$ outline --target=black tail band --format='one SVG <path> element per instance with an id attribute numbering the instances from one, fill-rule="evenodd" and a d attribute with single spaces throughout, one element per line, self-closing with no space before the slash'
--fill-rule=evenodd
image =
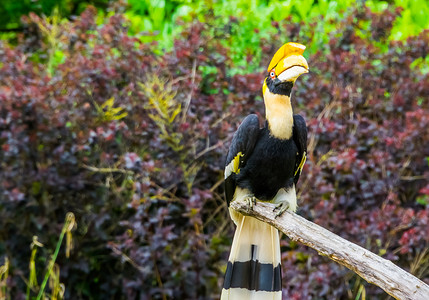
<path id="1" fill-rule="evenodd" d="M 243 262 L 233 262 L 235 263 L 228 262 L 223 289 L 236 288 L 244 288 L 249 290 L 275 292 L 281 291 L 281 267 L 279 263 L 275 268 L 271 263 L 264 264 L 254 260 Z"/>

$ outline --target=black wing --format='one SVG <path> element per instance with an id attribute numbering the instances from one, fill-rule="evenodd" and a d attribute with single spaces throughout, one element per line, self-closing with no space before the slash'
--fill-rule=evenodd
<path id="1" fill-rule="evenodd" d="M 236 175 L 245 164 L 247 159 L 252 153 L 260 132 L 258 116 L 254 114 L 251 114 L 245 118 L 237 130 L 234 135 L 227 155 L 225 167 L 225 195 L 228 206 L 232 200 L 237 185 L 236 182 Z"/>
<path id="2" fill-rule="evenodd" d="M 294 178 L 294 182 L 296 186 L 302 171 L 304 164 L 306 160 L 307 152 L 307 127 L 305 121 L 303 117 L 299 115 L 294 115 L 293 118 L 294 118 L 293 135 L 293 139 L 298 149 L 296 160 Z"/>

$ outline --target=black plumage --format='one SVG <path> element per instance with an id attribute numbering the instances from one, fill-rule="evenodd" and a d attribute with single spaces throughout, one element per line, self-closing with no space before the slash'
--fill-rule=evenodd
<path id="1" fill-rule="evenodd" d="M 269 89 L 273 94 L 284 95 L 290 97 L 293 86 L 293 82 L 288 81 L 284 82 L 281 81 L 277 78 L 273 79 L 269 76 L 267 76 L 266 81 L 267 86 Z"/>
<path id="2" fill-rule="evenodd" d="M 271 136 L 267 122 L 263 128 L 259 128 L 259 123 L 257 115 L 248 115 L 244 120 L 234 135 L 227 157 L 226 166 L 239 157 L 238 169 L 226 175 L 225 184 L 226 199 L 229 206 L 233 197 L 236 187 L 247 189 L 258 199 L 264 201 L 271 201 L 281 188 L 287 189 L 298 182 L 300 172 L 299 167 L 306 152 L 307 138 L 307 129 L 303 117 L 299 115 L 293 115 L 293 133 L 292 138 L 284 140 Z"/>

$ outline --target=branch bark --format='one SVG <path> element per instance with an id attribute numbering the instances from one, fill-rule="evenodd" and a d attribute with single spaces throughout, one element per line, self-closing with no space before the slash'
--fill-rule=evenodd
<path id="1" fill-rule="evenodd" d="M 429 286 L 419 279 L 395 265 L 390 261 L 383 258 L 367 250 L 336 235 L 328 230 L 293 213 L 287 212 L 276 218 L 273 204 L 259 202 L 253 206 L 253 210 L 248 210 L 247 204 L 243 201 L 235 201 L 230 204 L 232 208 L 245 215 L 251 216 L 263 221 L 275 227 L 284 233 L 291 239 L 301 243 L 314 249 L 321 255 L 326 256 L 338 263 L 343 265 L 356 273 L 368 282 L 377 285 L 394 298 L 401 299 L 425 300 L 429 299 Z"/>

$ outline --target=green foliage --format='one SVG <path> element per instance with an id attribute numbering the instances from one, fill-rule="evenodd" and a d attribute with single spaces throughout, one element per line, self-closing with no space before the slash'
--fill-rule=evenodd
<path id="1" fill-rule="evenodd" d="M 157 41 L 162 49 L 172 49 L 172 39 L 179 35 L 183 28 L 179 21 L 188 22 L 196 17 L 202 22 L 207 22 L 212 18 L 213 35 L 221 39 L 223 45 L 229 49 L 229 56 L 235 64 L 230 75 L 255 72 L 261 60 L 261 50 L 265 44 L 270 42 L 267 38 L 276 31 L 281 30 L 282 25 L 289 22 L 300 23 L 302 27 L 317 26 L 313 37 L 307 43 L 306 55 L 311 55 L 327 43 L 331 34 L 336 32 L 341 33 L 343 29 L 339 28 L 338 24 L 347 14 L 350 9 L 361 6 L 360 2 L 349 0 L 344 1 L 326 0 L 285 1 L 277 0 L 264 1 L 260 0 L 248 1 L 243 0 L 199 1 L 194 2 L 161 0 L 155 1 L 147 1 L 130 0 L 130 10 L 125 14 L 131 22 L 130 33 L 141 36 L 142 41 Z M 429 28 L 429 4 L 418 0 L 396 0 L 395 7 L 403 7 L 401 17 L 397 18 L 390 34 L 389 40 L 402 40 L 408 37 L 417 35 L 424 29 Z M 387 8 L 389 4 L 383 1 L 366 1 L 365 4 L 372 10 L 378 12 Z M 292 39 L 297 40 L 305 40 L 309 38 L 291 35 L 289 31 L 284 33 Z M 226 33 L 218 34 L 226 29 Z"/>
<path id="2" fill-rule="evenodd" d="M 59 252 L 64 236 L 67 236 L 66 251 L 66 257 L 69 257 L 72 246 L 71 242 L 72 230 L 76 228 L 75 218 L 72 213 L 68 213 L 57 243 L 56 248 L 50 259 L 43 258 L 42 261 L 48 261 L 47 269 L 43 280 L 40 286 L 39 286 L 37 278 L 37 270 L 36 266 L 41 259 L 37 257 L 38 248 L 44 248 L 43 244 L 39 242 L 37 236 L 33 236 L 33 240 L 30 247 L 31 249 L 31 254 L 29 264 L 29 277 L 26 282 L 27 286 L 26 297 L 27 300 L 35 299 L 38 300 L 47 298 L 45 291 L 46 286 L 49 281 L 49 287 L 51 291 L 49 298 L 53 300 L 59 299 L 63 299 L 65 289 L 64 284 L 60 283 L 60 267 L 55 263 L 58 256 Z M 10 293 L 8 290 L 7 279 L 10 266 L 8 257 L 6 257 L 4 265 L 0 266 L 0 299 L 10 300 Z"/>
<path id="3" fill-rule="evenodd" d="M 429 196 L 427 195 L 421 195 L 423 196 L 418 196 L 416 200 L 417 203 L 421 205 L 425 206 L 429 205 Z"/>
<path id="4" fill-rule="evenodd" d="M 18 1 L 14 0 L 2 0 L 0 7 L 0 14 L 2 17 L 2 21 L 0 25 L 0 31 L 15 30 L 20 29 L 20 19 L 22 15 L 27 15 L 32 11 L 40 16 L 44 15 L 49 16 L 54 13 L 55 9 L 57 9 L 60 15 L 65 18 L 73 14 L 79 14 L 90 4 L 95 5 L 101 8 L 106 8 L 110 0 L 40 0 L 36 1 L 26 0 L 22 0 Z"/>
<path id="5" fill-rule="evenodd" d="M 174 21 L 178 18 L 176 17 L 190 10 L 186 0 L 182 1 L 160 0 L 128 0 L 129 8 L 125 14 L 125 15 L 131 23 L 130 30 L 131 34 L 140 36 L 142 41 L 146 42 L 155 40 L 159 41 L 170 38 L 171 40 L 171 33 L 174 26 Z M 171 42 L 167 44 L 171 47 Z"/>
<path id="6" fill-rule="evenodd" d="M 51 291 L 52 289 L 51 299 L 57 299 L 59 295 L 65 293 L 61 289 L 59 282 L 59 267 L 55 265 L 64 236 L 67 235 L 68 239 L 67 247 L 66 251 L 67 257 L 69 256 L 71 244 L 70 239 L 71 235 L 71 231 L 75 228 L 76 224 L 75 221 L 75 217 L 73 213 L 68 213 L 67 215 L 54 252 L 48 264 L 46 272 L 42 283 L 38 292 L 36 300 L 45 299 L 44 292 L 49 279 L 51 279 L 50 283 Z M 34 260 L 35 253 L 32 252 L 32 257 Z"/>
<path id="7" fill-rule="evenodd" d="M 180 35 L 183 30 L 183 22 L 189 22 L 196 18 L 202 22 L 208 22 L 213 26 L 212 31 L 213 35 L 221 40 L 223 45 L 229 49 L 229 57 L 234 63 L 235 67 L 230 70 L 230 75 L 255 72 L 261 61 L 263 45 L 269 44 L 269 36 L 283 28 L 284 24 L 291 23 L 301 23 L 302 27 L 317 26 L 312 37 L 298 36 L 289 32 L 284 32 L 289 39 L 304 41 L 307 45 L 306 55 L 311 55 L 319 49 L 323 49 L 332 34 L 336 32 L 341 33 L 342 29 L 338 28 L 338 24 L 346 15 L 348 10 L 363 5 L 359 2 L 348 0 L 344 1 L 328 0 L 316 1 L 312 0 L 294 1 L 271 0 L 267 1 L 259 0 L 247 1 L 243 0 L 221 1 L 202 0 L 198 1 L 178 0 L 127 0 L 128 5 L 125 15 L 130 22 L 129 34 L 137 37 L 144 42 L 156 41 L 159 45 L 156 51 L 160 53 L 165 50 L 172 50 L 174 38 Z M 415 0 L 395 0 L 394 6 L 403 8 L 401 15 L 395 22 L 389 36 L 389 40 L 402 40 L 408 37 L 417 35 L 424 29 L 429 27 L 429 4 L 423 1 Z M 64 0 L 59 2 L 55 8 L 52 0 L 36 7 L 27 5 L 28 0 L 17 6 L 7 2 L 5 8 L 9 13 L 31 10 L 53 16 L 45 21 L 58 22 L 58 18 L 66 17 L 72 12 L 80 12 L 86 2 L 78 0 Z M 56 41 L 51 38 L 55 36 L 55 22 L 51 28 L 44 33 L 52 44 L 49 56 L 48 66 L 50 71 L 64 61 L 64 52 L 56 46 Z M 385 1 L 366 1 L 365 5 L 373 11 L 379 12 L 387 8 L 390 4 Z M 115 11 L 105 12 L 100 9 L 97 23 L 102 24 L 105 18 L 113 15 Z M 107 0 L 94 3 L 103 8 Z M 5 33 L 2 38 L 7 39 L 11 37 L 10 33 Z M 361 24 L 363 28 L 370 23 L 366 22 Z M 387 51 L 386 44 L 379 45 Z"/>
<path id="8" fill-rule="evenodd" d="M 172 90 L 170 82 L 170 84 L 163 81 L 155 76 L 151 76 L 144 84 L 140 83 L 140 87 L 144 90 L 148 98 L 148 103 L 146 108 L 154 112 L 148 114 L 149 116 L 157 125 L 161 132 L 160 138 L 161 138 L 176 152 L 183 150 L 183 146 L 181 145 L 182 135 L 176 131 L 174 121 L 176 117 L 181 111 L 181 104 L 174 99 L 176 93 Z"/>
<path id="9" fill-rule="evenodd" d="M 393 26 L 390 37 L 391 40 L 403 40 L 409 37 L 418 35 L 423 29 L 429 29 L 429 18 L 426 17 L 429 15 L 429 1 L 413 0 L 394 0 L 393 2 L 394 6 L 403 8 L 402 9 L 401 17 L 396 20 Z M 372 0 L 364 2 L 373 12 L 380 12 L 386 9 L 392 2 L 382 1 L 373 1 Z"/>
<path id="10" fill-rule="evenodd" d="M 4 260 L 4 261 L 3 265 L 0 265 L 0 299 L 10 300 L 11 299 L 9 290 L 8 285 L 8 280 L 10 264 L 7 255 Z"/>
<path id="11" fill-rule="evenodd" d="M 31 250 L 31 254 L 29 266 L 29 278 L 27 284 L 27 291 L 26 298 L 30 300 L 30 291 L 35 290 L 39 290 L 38 281 L 37 283 L 36 264 L 36 256 L 38 248 L 39 247 L 43 247 L 44 245 L 39 242 L 37 236 L 33 236 L 33 241 L 30 246 Z"/>
<path id="12" fill-rule="evenodd" d="M 155 75 L 148 78 L 144 83 L 139 83 L 140 86 L 146 94 L 148 102 L 145 108 L 150 111 L 148 115 L 158 127 L 160 131 L 159 138 L 165 142 L 177 155 L 179 158 L 178 163 L 183 173 L 183 179 L 186 185 L 188 193 L 191 194 L 193 182 L 197 173 L 200 170 L 201 164 L 196 162 L 189 162 L 185 151 L 184 150 L 183 134 L 177 130 L 179 125 L 185 123 L 185 118 L 179 121 L 177 117 L 182 111 L 182 107 L 180 102 L 175 98 L 176 94 L 172 87 L 172 83 L 164 81 Z"/>
<path id="13" fill-rule="evenodd" d="M 166 127 L 171 127 L 171 125 L 174 121 L 176 117 L 181 111 L 181 104 L 175 100 L 175 93 L 172 89 L 171 83 L 167 83 L 155 76 L 151 76 L 145 83 L 140 85 L 144 90 L 148 97 L 149 102 L 146 109 L 154 109 L 158 114 L 149 114 L 152 120 L 160 124 L 160 128 L 162 129 L 162 132 L 166 132 Z"/>
<path id="14" fill-rule="evenodd" d="M 126 117 L 129 114 L 121 107 L 113 107 L 114 105 L 114 98 L 112 97 L 99 106 L 96 102 L 93 102 L 94 105 L 98 113 L 98 121 L 101 122 L 108 122 L 120 120 Z"/>
<path id="15" fill-rule="evenodd" d="M 63 63 L 65 58 L 62 49 L 61 41 L 59 39 L 61 28 L 60 21 L 61 23 L 61 18 L 59 14 L 59 9 L 55 8 L 52 13 L 51 17 L 46 17 L 40 18 L 32 14 L 32 19 L 39 28 L 43 36 L 46 40 L 48 48 L 47 70 L 49 75 L 52 75 L 55 69 L 59 64 Z M 37 59 L 37 57 L 34 58 Z"/>

